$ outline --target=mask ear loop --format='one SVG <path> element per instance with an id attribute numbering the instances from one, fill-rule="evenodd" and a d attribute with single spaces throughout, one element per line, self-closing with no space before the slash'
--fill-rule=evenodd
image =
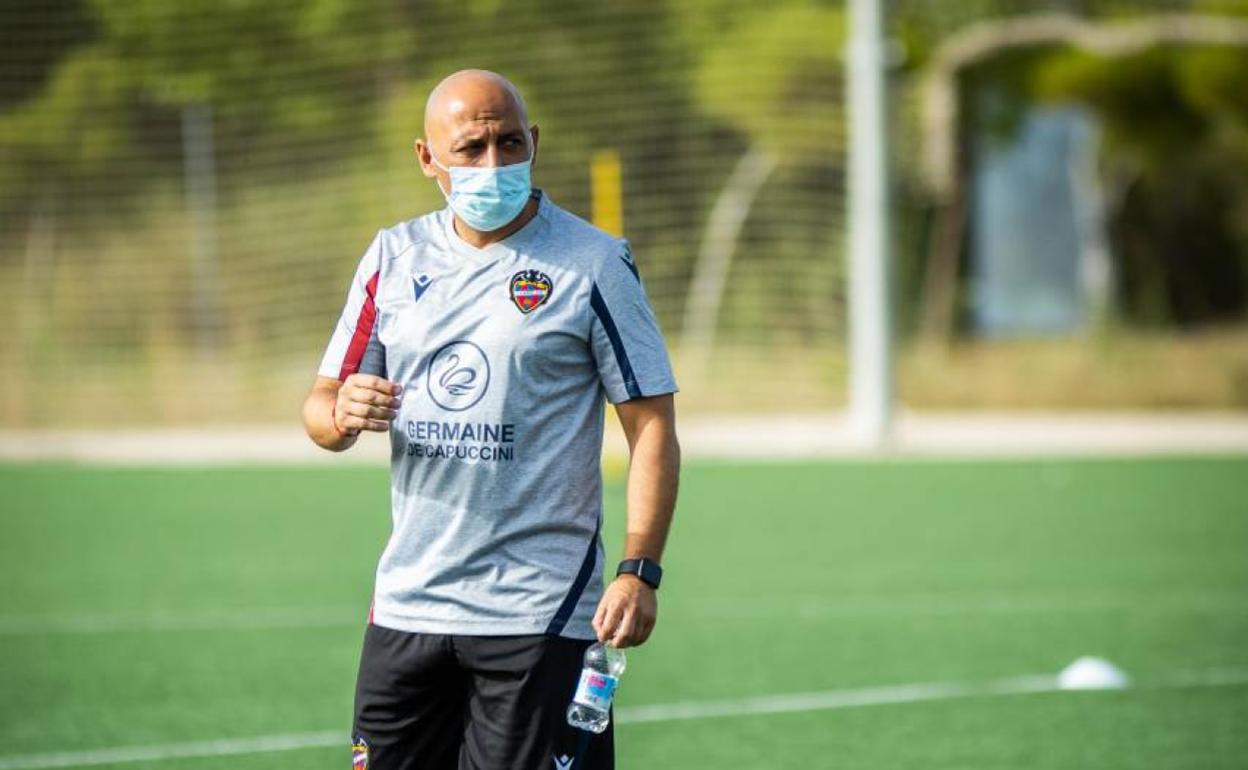
<path id="1" fill-rule="evenodd" d="M 449 174 L 450 173 L 450 169 L 439 162 L 430 147 L 429 152 L 431 161 L 435 166 Z"/>
<path id="2" fill-rule="evenodd" d="M 450 169 L 439 162 L 430 147 L 426 145 L 427 146 L 431 161 L 435 166 L 449 175 L 451 174 Z M 449 198 L 450 193 L 442 189 L 442 186 L 440 178 L 435 177 L 435 182 L 439 189 L 439 191 L 443 193 L 444 198 L 450 199 Z"/>

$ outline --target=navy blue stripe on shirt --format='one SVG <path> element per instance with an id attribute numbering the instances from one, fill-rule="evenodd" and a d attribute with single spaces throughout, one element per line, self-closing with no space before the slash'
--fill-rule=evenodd
<path id="1" fill-rule="evenodd" d="M 596 560 L 601 521 L 600 519 L 590 540 L 586 553 L 581 566 L 567 595 L 546 630 L 546 635 L 560 635 L 576 608 L 593 572 L 593 566 Z"/>
<path id="2" fill-rule="evenodd" d="M 614 321 L 595 283 L 591 290 L 591 305 L 608 336 L 616 358 L 628 395 L 632 398 L 636 398 L 642 395 L 618 330 Z"/>

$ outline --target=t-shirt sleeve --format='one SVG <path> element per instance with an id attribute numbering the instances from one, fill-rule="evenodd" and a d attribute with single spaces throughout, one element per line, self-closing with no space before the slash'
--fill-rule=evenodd
<path id="1" fill-rule="evenodd" d="M 593 351 L 602 383 L 608 400 L 614 404 L 640 397 L 672 393 L 678 390 L 665 344 L 636 266 L 626 241 L 621 241 L 618 253 L 605 257 L 597 272 L 591 291 L 591 334 Z"/>
<path id="2" fill-rule="evenodd" d="M 380 281 L 382 234 L 378 233 L 360 261 L 348 291 L 344 308 L 327 346 L 318 369 L 319 375 L 342 381 L 355 372 L 386 376 L 385 351 L 378 337 L 377 320 L 377 292 Z"/>

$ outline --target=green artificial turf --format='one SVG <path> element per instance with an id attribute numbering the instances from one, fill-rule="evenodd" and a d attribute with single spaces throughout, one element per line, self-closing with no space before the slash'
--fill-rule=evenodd
<path id="1" fill-rule="evenodd" d="M 618 765 L 622 770 L 668 768 L 1242 768 L 1248 756 L 1248 686 L 1174 687 L 1179 674 L 1248 675 L 1248 459 L 756 464 L 688 463 L 665 567 L 658 628 L 648 646 L 631 651 L 618 707 L 933 682 L 981 682 L 1020 675 L 1055 673 L 1082 654 L 1108 658 L 1133 677 L 1128 691 L 984 696 L 781 714 L 729 716 L 617 726 Z M 343 746 L 117 765 L 108 767 L 345 769 L 352 686 L 374 566 L 390 527 L 386 468 L 119 469 L 48 465 L 0 465 L 0 767 L 18 755 L 341 730 Z M 623 535 L 623 486 L 608 485 L 606 538 L 612 560 Z"/>

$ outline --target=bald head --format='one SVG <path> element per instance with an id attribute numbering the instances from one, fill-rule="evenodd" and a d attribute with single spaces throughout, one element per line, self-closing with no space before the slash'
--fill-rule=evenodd
<path id="1" fill-rule="evenodd" d="M 450 120 L 477 113 L 495 114 L 514 113 L 523 125 L 527 125 L 527 108 L 517 88 L 503 76 L 487 70 L 465 69 L 454 73 L 443 79 L 430 93 L 426 103 L 424 119 L 424 128 L 427 136 L 435 132 Z"/>

